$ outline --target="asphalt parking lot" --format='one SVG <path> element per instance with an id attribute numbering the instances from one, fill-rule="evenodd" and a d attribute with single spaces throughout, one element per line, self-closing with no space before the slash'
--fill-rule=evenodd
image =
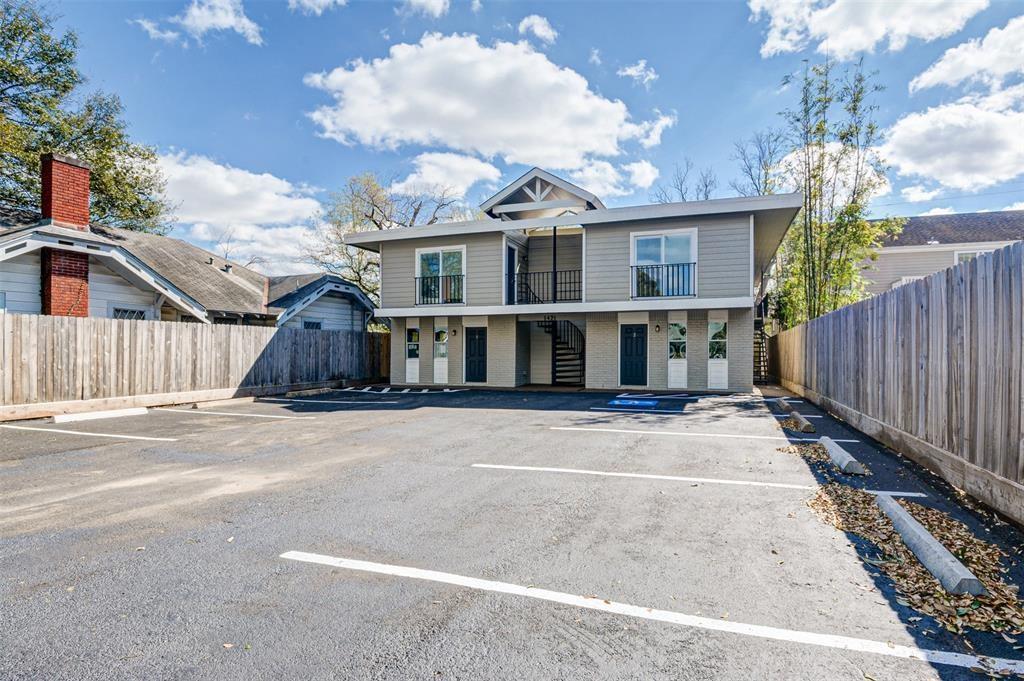
<path id="1" fill-rule="evenodd" d="M 146 415 L 58 424 L 35 421 L 0 425 L 0 679 L 281 678 L 403 679 L 407 678 L 974 679 L 975 655 L 1024 660 L 1011 643 L 992 633 L 957 637 L 900 604 L 891 585 L 857 555 L 865 547 L 817 518 L 805 504 L 822 480 L 800 457 L 777 451 L 780 446 L 829 434 L 872 468 L 873 475 L 853 485 L 906 495 L 950 513 L 1014 557 L 1024 541 L 1018 529 L 964 506 L 938 479 L 807 404 L 799 404 L 820 432 L 810 436 L 782 431 L 770 403 L 757 396 L 665 396 L 487 391 L 411 392 L 372 390 L 150 410 Z M 1008 580 L 1024 584 L 1019 565 L 1007 561 Z"/>

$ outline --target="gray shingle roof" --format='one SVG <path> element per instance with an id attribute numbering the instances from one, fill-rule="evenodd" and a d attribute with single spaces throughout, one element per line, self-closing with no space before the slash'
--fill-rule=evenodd
<path id="1" fill-rule="evenodd" d="M 79 232 L 48 225 L 40 225 L 41 215 L 37 212 L 20 209 L 0 203 L 0 242 L 29 230 L 80 237 L 120 246 L 209 311 L 243 314 L 276 314 L 317 287 L 325 279 L 343 284 L 339 277 L 321 272 L 295 275 L 269 277 L 215 255 L 197 246 L 176 238 L 91 224 L 88 237 Z M 358 294 L 350 297 L 366 305 L 370 304 L 364 295 Z M 270 305 L 265 307 L 265 297 L 268 292 Z"/>
<path id="2" fill-rule="evenodd" d="M 934 243 L 944 244 L 951 243 L 969 243 L 1019 240 L 1024 239 L 1024 210 L 1014 210 L 910 217 L 897 237 L 884 241 L 883 246 L 903 246 L 924 245 Z"/>

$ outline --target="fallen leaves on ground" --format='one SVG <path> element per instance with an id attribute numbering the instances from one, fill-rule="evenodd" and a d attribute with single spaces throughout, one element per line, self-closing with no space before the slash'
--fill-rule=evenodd
<path id="1" fill-rule="evenodd" d="M 873 543 L 883 555 L 877 559 L 863 559 L 890 577 L 903 597 L 896 600 L 935 618 L 949 631 L 960 634 L 967 628 L 1018 635 L 1024 633 L 1024 612 L 1018 599 L 1018 588 L 1003 581 L 1002 576 L 1008 571 L 1001 564 L 1003 553 L 999 548 L 974 536 L 966 526 L 942 512 L 902 499 L 897 501 L 977 577 L 989 591 L 989 597 L 948 593 L 918 560 L 902 540 L 890 520 L 876 504 L 874 495 L 835 482 L 821 486 L 819 492 L 806 503 L 823 520 L 843 531 L 852 533 Z"/>
<path id="2" fill-rule="evenodd" d="M 810 463 L 826 465 L 830 466 L 838 472 L 843 473 L 834 464 L 826 449 L 823 445 L 816 443 L 809 444 L 792 444 L 777 448 L 779 452 L 794 454 L 800 456 Z M 870 469 L 863 463 L 867 475 L 871 474 Z"/>
<path id="3" fill-rule="evenodd" d="M 785 429 L 796 431 L 800 431 L 801 426 L 796 420 L 791 417 L 788 417 L 778 422 L 779 427 Z"/>

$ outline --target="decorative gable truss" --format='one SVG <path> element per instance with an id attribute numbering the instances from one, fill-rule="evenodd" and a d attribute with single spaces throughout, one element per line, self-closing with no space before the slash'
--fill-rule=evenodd
<path id="1" fill-rule="evenodd" d="M 512 220 L 532 218 L 555 217 L 578 214 L 584 211 L 604 208 L 603 203 L 594 195 L 571 183 L 538 168 L 534 168 L 482 204 L 481 209 L 490 216 L 504 220 Z"/>

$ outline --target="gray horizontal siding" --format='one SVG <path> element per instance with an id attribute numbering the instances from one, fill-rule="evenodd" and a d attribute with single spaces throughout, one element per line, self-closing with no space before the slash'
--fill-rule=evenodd
<path id="1" fill-rule="evenodd" d="M 582 270 L 582 234 L 576 235 L 566 235 L 557 237 L 557 248 L 558 270 Z M 529 238 L 528 263 L 528 272 L 535 272 L 550 271 L 552 267 L 552 238 L 548 236 L 534 236 Z"/>
<path id="2" fill-rule="evenodd" d="M 466 296 L 468 305 L 497 305 L 502 303 L 502 233 L 482 233 L 407 240 L 383 243 L 381 247 L 381 286 L 382 308 L 415 306 L 414 281 L 416 273 L 416 249 L 466 245 Z"/>
<path id="3" fill-rule="evenodd" d="M 956 249 L 937 249 L 935 250 L 907 252 L 881 250 L 876 261 L 866 263 L 867 269 L 863 273 L 867 293 L 874 295 L 889 290 L 894 283 L 905 277 L 923 277 L 953 266 Z"/>
<path id="4" fill-rule="evenodd" d="M 750 269 L 750 240 L 749 217 L 707 218 L 696 220 L 651 221 L 610 226 L 598 226 L 587 228 L 585 243 L 586 255 L 586 301 L 599 302 L 628 300 L 630 296 L 630 239 L 632 233 L 649 231 L 654 232 L 674 229 L 697 228 L 697 292 L 699 298 L 715 298 L 745 296 L 751 295 Z"/>

